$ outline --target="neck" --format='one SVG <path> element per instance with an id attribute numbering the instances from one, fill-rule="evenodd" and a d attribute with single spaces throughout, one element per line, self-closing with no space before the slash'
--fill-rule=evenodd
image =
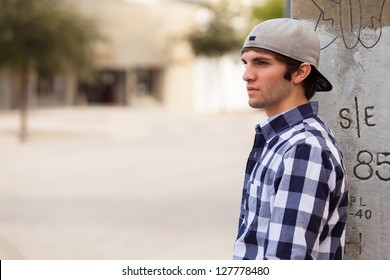
<path id="1" fill-rule="evenodd" d="M 289 94 L 288 98 L 286 98 L 282 104 L 278 104 L 278 106 L 274 107 L 270 107 L 265 109 L 265 112 L 268 117 L 269 118 L 282 113 L 290 110 L 301 105 L 308 103 L 309 101 L 304 94 L 303 90 L 299 90 L 295 91 L 294 90 Z"/>

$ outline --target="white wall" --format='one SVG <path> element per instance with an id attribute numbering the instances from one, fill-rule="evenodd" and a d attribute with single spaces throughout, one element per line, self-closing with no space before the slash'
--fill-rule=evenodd
<path id="1" fill-rule="evenodd" d="M 247 110 L 248 108 L 247 96 L 245 88 L 245 84 L 242 79 L 243 69 L 244 69 L 239 56 L 231 55 L 226 55 L 220 58 L 211 58 L 199 57 L 194 61 L 193 76 L 193 109 L 197 112 L 207 112 L 240 111 Z"/>

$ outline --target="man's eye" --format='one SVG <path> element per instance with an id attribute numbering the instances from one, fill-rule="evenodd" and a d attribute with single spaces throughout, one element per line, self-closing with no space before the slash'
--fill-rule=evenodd
<path id="1" fill-rule="evenodd" d="M 268 65 L 268 62 L 264 61 L 258 61 L 257 64 L 260 65 Z"/>

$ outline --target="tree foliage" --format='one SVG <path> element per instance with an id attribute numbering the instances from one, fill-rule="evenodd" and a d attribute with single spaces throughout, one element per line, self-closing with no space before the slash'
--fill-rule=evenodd
<path id="1" fill-rule="evenodd" d="M 93 44 L 104 37 L 98 31 L 94 22 L 78 14 L 72 9 L 59 0 L 0 0 L 0 66 L 6 66 L 21 71 L 28 69 L 33 69 L 47 73 L 54 73 L 52 74 L 71 72 L 77 75 L 86 75 L 93 65 Z"/>
<path id="2" fill-rule="evenodd" d="M 236 15 L 228 9 L 227 1 L 223 1 L 218 5 L 205 4 L 205 7 L 208 8 L 211 13 L 211 18 L 205 29 L 199 29 L 195 31 L 188 36 L 188 39 L 196 55 L 203 55 L 211 57 L 221 56 L 222 55 L 236 50 L 240 48 L 242 43 L 242 38 L 237 35 L 232 23 L 233 20 Z"/>
<path id="3" fill-rule="evenodd" d="M 264 21 L 270 19 L 276 18 L 280 18 L 284 16 L 285 0 L 267 0 L 266 2 L 260 5 L 253 8 L 252 13 L 252 18 L 257 21 Z"/>

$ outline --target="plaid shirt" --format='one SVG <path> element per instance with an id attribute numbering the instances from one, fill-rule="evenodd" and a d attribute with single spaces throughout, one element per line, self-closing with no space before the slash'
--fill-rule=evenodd
<path id="1" fill-rule="evenodd" d="M 249 156 L 246 172 L 241 207 L 238 235 L 234 248 L 234 259 L 342 259 L 344 251 L 346 218 L 347 220 L 348 192 L 344 164 L 333 135 L 321 119 L 317 115 L 318 105 L 315 101 L 300 106 L 257 125 L 254 146 Z"/>

